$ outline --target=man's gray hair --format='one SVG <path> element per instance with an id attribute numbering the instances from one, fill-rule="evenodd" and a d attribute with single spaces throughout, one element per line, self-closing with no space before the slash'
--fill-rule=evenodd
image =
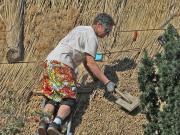
<path id="1" fill-rule="evenodd" d="M 113 19 L 109 14 L 105 13 L 99 13 L 95 18 L 93 22 L 93 24 L 99 23 L 98 22 L 103 24 L 107 26 L 111 25 L 115 25 L 115 23 Z"/>

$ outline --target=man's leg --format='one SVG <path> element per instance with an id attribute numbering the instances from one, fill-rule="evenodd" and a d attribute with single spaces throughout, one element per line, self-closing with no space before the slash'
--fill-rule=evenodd
<path id="1" fill-rule="evenodd" d="M 64 120 L 70 115 L 71 111 L 74 107 L 76 104 L 76 100 L 74 99 L 64 99 L 58 110 L 57 115 L 54 120 L 52 124 L 49 126 L 48 131 L 47 131 L 49 135 L 60 135 L 60 133 L 59 133 L 61 129 L 61 124 L 62 126 L 63 120 Z"/>
<path id="2" fill-rule="evenodd" d="M 44 113 L 47 114 L 52 115 L 54 113 L 55 107 L 53 104 L 47 103 L 49 104 L 46 104 L 43 110 Z"/>
<path id="3" fill-rule="evenodd" d="M 52 114 L 53 114 L 55 109 L 55 105 L 53 105 L 50 101 L 49 99 L 48 102 L 47 100 L 45 106 L 43 110 L 44 116 L 41 120 L 39 125 L 38 130 L 39 135 L 47 135 L 47 131 L 48 125 L 52 116 Z"/>
<path id="4" fill-rule="evenodd" d="M 57 116 L 58 116 L 63 120 L 68 117 L 71 112 L 71 107 L 67 105 L 61 105 L 58 111 Z"/>

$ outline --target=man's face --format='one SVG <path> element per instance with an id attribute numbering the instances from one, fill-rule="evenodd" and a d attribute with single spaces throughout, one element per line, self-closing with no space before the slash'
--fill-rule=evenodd
<path id="1" fill-rule="evenodd" d="M 103 23 L 98 23 L 97 26 L 97 33 L 96 33 L 98 37 L 103 38 L 107 35 L 108 36 L 112 30 L 113 26 L 112 25 L 108 26 L 101 24 Z"/>

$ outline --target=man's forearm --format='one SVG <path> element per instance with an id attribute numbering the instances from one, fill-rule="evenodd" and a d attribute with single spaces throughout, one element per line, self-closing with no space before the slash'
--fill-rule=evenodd
<path id="1" fill-rule="evenodd" d="M 103 72 L 101 72 L 101 71 L 97 64 L 95 63 L 91 64 L 87 64 L 87 69 L 89 69 L 92 74 L 93 72 L 93 76 L 94 75 L 101 81 L 105 84 L 107 84 L 109 81 L 109 79 L 105 76 Z"/>
<path id="2" fill-rule="evenodd" d="M 91 77 L 94 77 L 94 75 L 87 65 L 87 63 L 85 62 L 83 63 L 86 70 L 87 70 Z"/>

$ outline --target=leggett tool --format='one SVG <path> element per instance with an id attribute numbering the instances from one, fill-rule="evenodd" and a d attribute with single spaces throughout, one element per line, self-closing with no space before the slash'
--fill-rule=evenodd
<path id="1" fill-rule="evenodd" d="M 123 93 L 117 90 L 116 89 L 116 94 L 117 92 L 118 96 L 116 96 L 117 101 L 116 99 L 115 103 L 116 103 L 130 112 L 132 111 L 139 106 L 139 101 L 138 97 L 135 97 L 130 94 L 126 92 Z M 126 52 L 131 50 L 125 50 L 123 51 L 117 51 L 105 53 L 96 53 L 95 60 L 96 61 L 100 62 L 103 61 L 103 56 L 107 54 L 122 52 Z M 136 51 L 139 51 L 139 48 L 136 48 Z"/>
<path id="2" fill-rule="evenodd" d="M 119 105 L 124 108 L 130 112 L 132 111 L 139 106 L 139 98 L 131 95 L 132 94 L 126 93 L 128 92 L 123 92 L 123 93 L 118 90 L 116 90 L 117 95 L 116 97 L 115 95 L 116 99 L 115 103 Z"/>

